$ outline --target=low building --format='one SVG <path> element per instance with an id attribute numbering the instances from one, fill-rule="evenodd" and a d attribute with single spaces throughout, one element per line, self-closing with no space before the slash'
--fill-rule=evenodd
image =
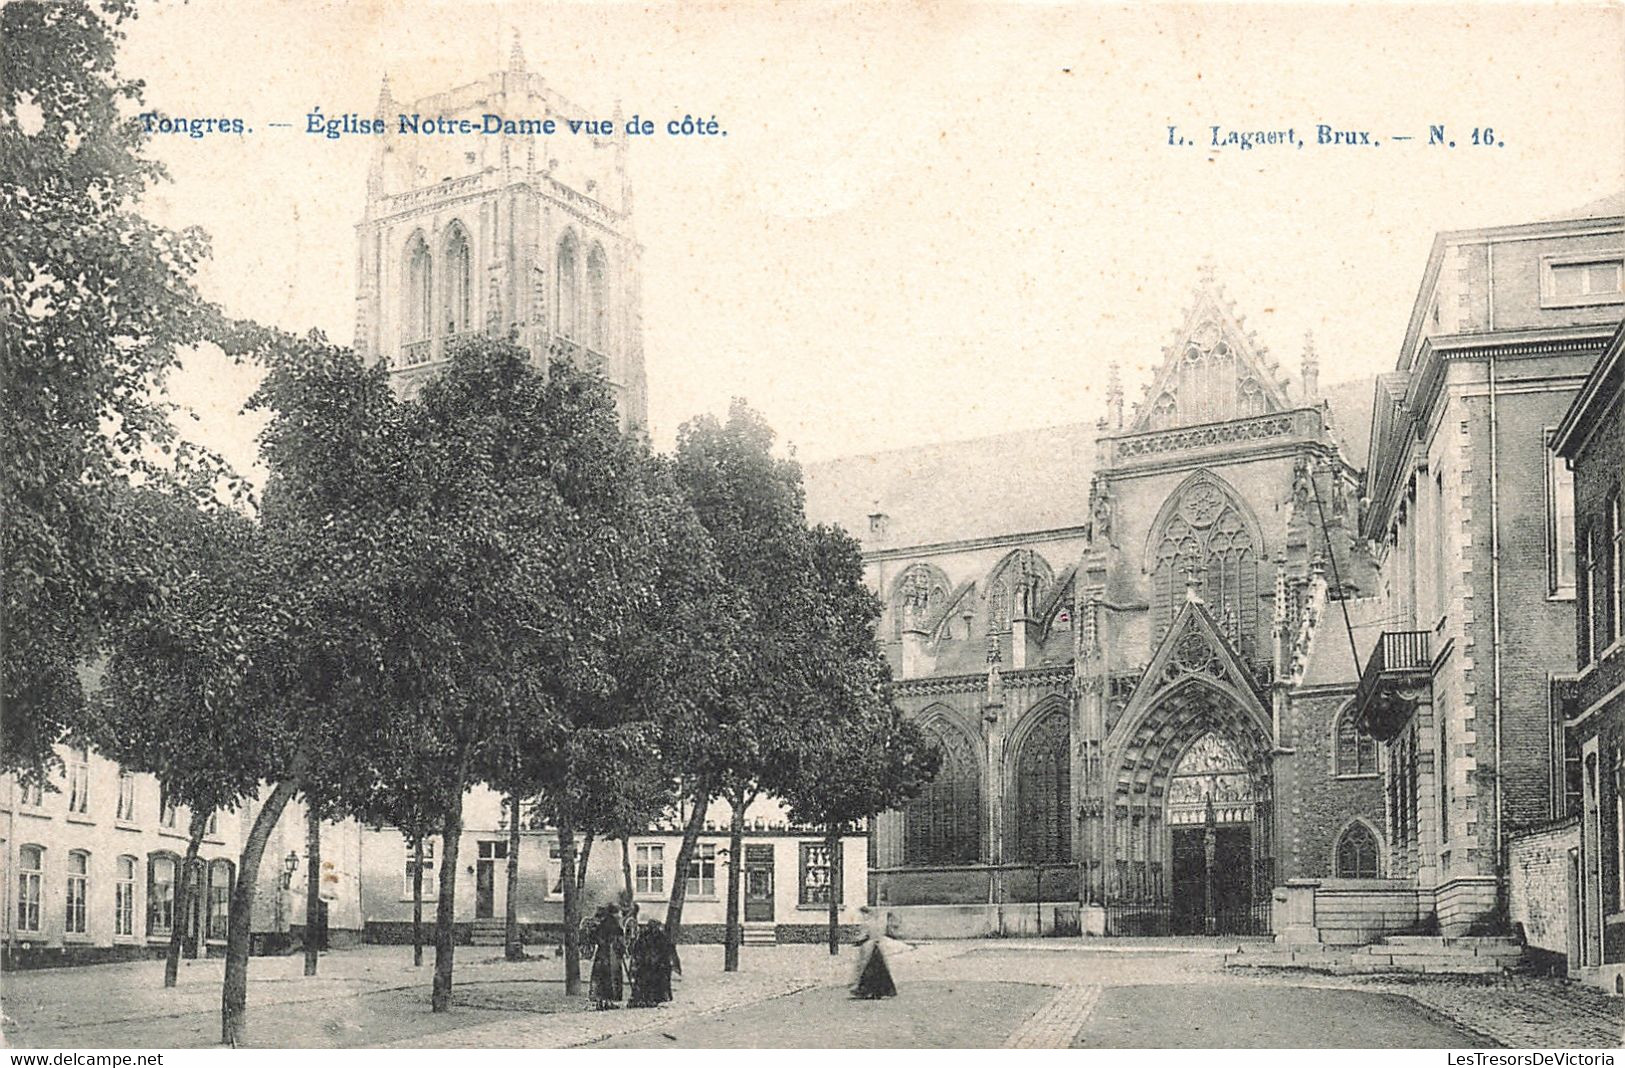
<path id="1" fill-rule="evenodd" d="M 822 940 L 827 932 L 829 893 L 836 893 L 843 938 L 854 937 L 866 899 L 866 832 L 847 834 L 833 870 L 820 832 L 794 830 L 772 802 L 759 802 L 748 811 L 741 884 L 741 913 L 750 941 L 802 942 Z M 480 786 L 465 799 L 465 830 L 460 840 L 455 915 L 459 942 L 501 943 L 508 898 L 507 865 L 511 839 L 501 798 Z M 577 839 L 577 849 L 588 857 L 581 904 L 584 917 L 602 903 L 619 900 L 629 880 L 642 919 L 665 919 L 682 833 L 674 826 L 632 835 L 626 841 Z M 362 899 L 366 941 L 392 943 L 411 941 L 414 850 L 406 835 L 391 827 L 364 830 L 360 847 Z M 563 925 L 562 861 L 557 831 L 524 821 L 518 836 L 519 885 L 514 909 L 527 943 L 555 941 Z M 705 824 L 687 874 L 688 885 L 682 925 L 686 941 L 722 942 L 725 923 L 730 857 L 729 810 L 718 802 Z M 442 843 L 434 837 L 425 843 L 422 913 L 429 939 L 435 923 Z"/>
<path id="2" fill-rule="evenodd" d="M 1568 898 L 1574 907 L 1567 933 L 1570 973 L 1625 994 L 1625 522 L 1622 518 L 1625 466 L 1625 323 L 1621 323 L 1555 432 L 1554 448 L 1573 471 L 1576 674 L 1563 684 L 1565 766 L 1578 769 L 1577 804 L 1573 804 L 1578 839 L 1570 861 Z"/>
<path id="3" fill-rule="evenodd" d="M 0 777 L 0 816 L 3 820 L 5 942 L 3 960 L 5 969 L 133 960 L 166 953 L 174 925 L 180 924 L 187 957 L 223 952 L 237 861 L 246 827 L 242 813 L 222 812 L 212 815 L 191 872 L 182 871 L 191 814 L 168 802 L 153 776 L 131 773 L 93 751 L 59 745 L 62 772 L 43 784 L 24 788 L 13 775 Z M 180 878 L 189 877 L 198 890 L 184 915 L 176 915 L 176 889 Z"/>

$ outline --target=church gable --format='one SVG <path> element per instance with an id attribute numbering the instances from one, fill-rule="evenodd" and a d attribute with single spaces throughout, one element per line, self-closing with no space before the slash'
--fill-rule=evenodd
<path id="1" fill-rule="evenodd" d="M 1134 711 L 1155 704 L 1161 695 L 1194 679 L 1226 693 L 1249 714 L 1264 733 L 1270 734 L 1269 717 L 1257 684 L 1246 665 L 1201 602 L 1193 599 L 1184 604 L 1153 656 L 1143 676 L 1124 718 L 1131 718 Z"/>
<path id="2" fill-rule="evenodd" d="M 1243 331 L 1241 318 L 1206 272 L 1174 345 L 1165 350 L 1164 359 L 1129 429 L 1134 432 L 1213 423 L 1282 411 L 1291 407 L 1284 388 L 1255 338 Z"/>

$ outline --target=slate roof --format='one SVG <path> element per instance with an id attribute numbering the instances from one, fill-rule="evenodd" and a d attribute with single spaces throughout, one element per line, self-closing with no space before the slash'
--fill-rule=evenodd
<path id="1" fill-rule="evenodd" d="M 884 547 L 911 547 L 1033 533 L 1084 525 L 1088 520 L 1088 490 L 1096 459 L 1097 428 L 1093 424 L 1077 423 L 965 440 L 931 444 L 803 464 L 808 520 L 839 525 L 857 537 L 866 550 Z M 1367 378 L 1325 386 L 1334 434 L 1349 462 L 1359 469 L 1366 461 L 1376 380 Z M 888 528 L 883 540 L 870 537 L 869 515 L 886 514 Z"/>
<path id="2" fill-rule="evenodd" d="M 1363 468 L 1367 462 L 1376 382 L 1374 376 L 1322 386 L 1322 391 L 1329 406 L 1333 433 L 1341 448 L 1345 459 L 1356 468 Z"/>
<path id="3" fill-rule="evenodd" d="M 858 538 L 865 548 L 917 546 L 1003 535 L 1026 534 L 1085 524 L 1088 519 L 1089 482 L 1094 467 L 1096 427 L 1080 423 L 807 463 L 803 466 L 808 520 L 838 524 Z M 888 531 L 882 543 L 870 537 L 868 516 L 877 512 L 888 515 Z"/>

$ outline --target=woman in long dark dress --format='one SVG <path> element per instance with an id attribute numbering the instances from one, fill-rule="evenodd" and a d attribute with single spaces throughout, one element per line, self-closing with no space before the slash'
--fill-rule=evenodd
<path id="1" fill-rule="evenodd" d="M 877 999 L 897 996 L 897 990 L 891 964 L 892 950 L 899 944 L 889 937 L 891 924 L 888 917 L 883 923 L 872 922 L 866 936 L 857 945 L 858 952 L 857 965 L 851 990 L 853 997 L 864 999 Z"/>
<path id="2" fill-rule="evenodd" d="M 641 930 L 632 950 L 633 972 L 631 1006 L 652 1007 L 672 1000 L 672 971 L 682 972 L 676 948 L 669 935 L 658 921 L 650 920 Z"/>
<path id="3" fill-rule="evenodd" d="M 624 934 L 618 907 L 610 906 L 604 910 L 593 931 L 594 954 L 590 990 L 597 1009 L 618 1008 L 623 995 L 623 977 L 625 951 Z"/>

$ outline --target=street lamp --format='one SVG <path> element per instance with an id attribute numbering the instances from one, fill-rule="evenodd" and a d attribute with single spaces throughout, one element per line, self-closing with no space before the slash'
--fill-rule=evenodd
<path id="1" fill-rule="evenodd" d="M 275 902 L 276 916 L 276 930 L 279 937 L 285 934 L 284 923 L 284 895 L 290 888 L 293 875 L 299 863 L 299 857 L 296 852 L 291 850 L 283 859 L 280 877 L 280 889 L 276 896 Z"/>

